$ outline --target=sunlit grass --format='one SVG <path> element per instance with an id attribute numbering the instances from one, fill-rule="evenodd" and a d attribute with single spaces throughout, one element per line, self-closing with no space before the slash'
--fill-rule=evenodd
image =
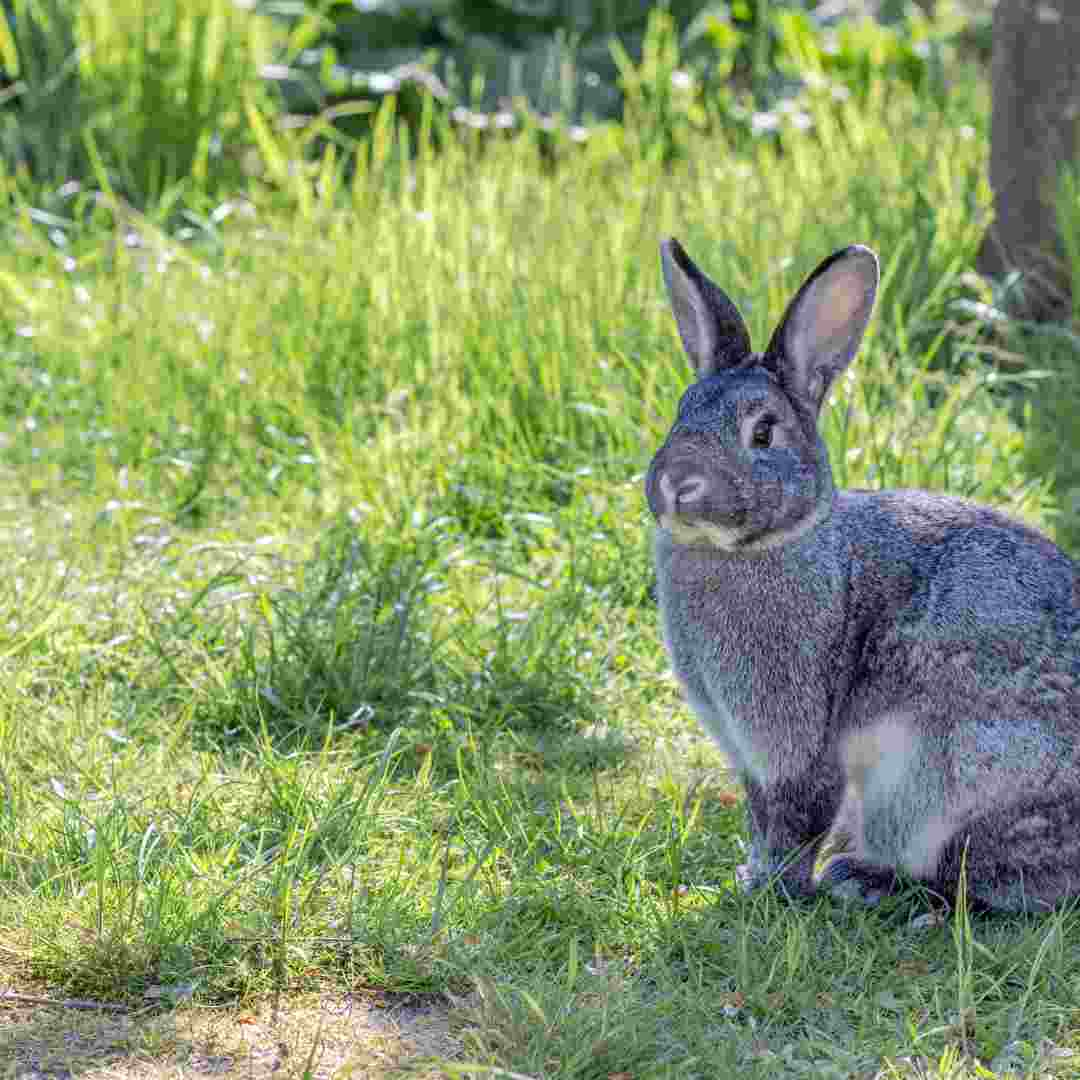
<path id="1" fill-rule="evenodd" d="M 955 312 L 985 223 L 983 92 L 964 81 L 943 116 L 902 89 L 878 87 L 865 107 L 822 98 L 810 127 L 740 148 L 702 137 L 669 171 L 630 156 L 612 135 L 547 165 L 528 136 L 367 163 L 363 183 L 342 173 L 331 194 L 272 173 L 182 224 L 73 190 L 46 221 L 16 189 L 0 259 L 3 311 L 0 650 L 0 964 L 7 978 L 115 1001 L 246 1001 L 273 990 L 359 989 L 456 996 L 465 1058 L 535 1076 L 850 1075 L 944 1061 L 939 1075 L 975 1076 L 975 1058 L 1025 1070 L 1070 1039 L 1080 958 L 1073 916 L 978 923 L 954 943 L 951 928 L 912 931 L 925 899 L 909 895 L 877 914 L 743 899 L 731 890 L 741 824 L 735 788 L 680 701 L 659 645 L 640 478 L 688 377 L 658 276 L 657 240 L 673 232 L 744 308 L 759 348 L 801 278 L 833 248 L 858 240 L 881 252 L 885 276 L 878 316 L 858 361 L 831 401 L 824 426 L 844 486 L 928 486 L 974 496 L 1043 523 L 1052 507 L 1048 476 L 1030 470 L 1029 438 L 1002 378 L 977 360 L 982 341 Z"/>

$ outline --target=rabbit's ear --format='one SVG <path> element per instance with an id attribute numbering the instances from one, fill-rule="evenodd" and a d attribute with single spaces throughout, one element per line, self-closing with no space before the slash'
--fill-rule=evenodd
<path id="1" fill-rule="evenodd" d="M 790 304 L 762 359 L 763 365 L 773 372 L 787 391 L 808 403 L 816 412 L 820 407 L 833 380 L 853 360 L 870 318 L 879 278 L 877 257 L 869 248 L 855 245 L 836 252 L 822 263 L 806 281 Z"/>
<path id="2" fill-rule="evenodd" d="M 677 240 L 671 238 L 661 243 L 661 264 L 675 319 L 685 350 L 698 377 L 711 375 L 740 363 L 751 351 L 749 334 L 742 318 L 732 301 L 694 264 Z"/>

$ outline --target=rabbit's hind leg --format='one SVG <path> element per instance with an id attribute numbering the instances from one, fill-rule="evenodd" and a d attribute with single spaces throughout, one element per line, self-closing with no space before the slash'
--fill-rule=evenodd
<path id="1" fill-rule="evenodd" d="M 873 907 L 896 888 L 897 881 L 896 873 L 891 869 L 877 866 L 842 853 L 836 853 L 816 862 L 813 880 L 819 890 L 827 892 L 838 900 L 859 902 Z"/>
<path id="2" fill-rule="evenodd" d="M 864 792 L 860 784 L 849 779 L 845 797 L 829 832 L 822 841 L 817 851 L 812 870 L 812 882 L 816 891 L 826 891 L 839 900 L 860 902 L 869 906 L 875 905 L 896 886 L 896 874 L 891 868 L 878 865 L 868 858 L 864 848 Z"/>
<path id="3" fill-rule="evenodd" d="M 856 900 L 872 906 L 896 886 L 895 864 L 911 827 L 909 817 L 926 814 L 927 784 L 918 784 L 918 770 L 912 767 L 919 759 L 919 742 L 909 715 L 896 711 L 848 735 L 841 752 L 845 776 L 844 798 L 817 852 L 811 877 L 816 890 L 827 891 L 839 899 Z"/>
<path id="4" fill-rule="evenodd" d="M 982 906 L 1005 911 L 1044 911 L 1072 898 L 1080 897 L 1080 789 L 1051 796 L 1031 794 L 973 819 L 951 836 L 943 848 L 937 869 L 938 887 L 947 894 L 955 895 L 962 873 L 966 876 L 967 895 Z"/>

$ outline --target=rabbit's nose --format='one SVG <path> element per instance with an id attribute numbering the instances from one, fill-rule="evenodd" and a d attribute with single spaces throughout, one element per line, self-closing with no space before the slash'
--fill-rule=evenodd
<path id="1" fill-rule="evenodd" d="M 708 489 L 708 481 L 702 472 L 684 472 L 680 470 L 671 470 L 661 473 L 659 486 L 664 509 L 670 511 L 676 511 L 682 509 L 691 509 L 703 501 Z"/>

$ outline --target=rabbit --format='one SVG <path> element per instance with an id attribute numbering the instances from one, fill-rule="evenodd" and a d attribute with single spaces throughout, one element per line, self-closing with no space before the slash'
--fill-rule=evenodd
<path id="1" fill-rule="evenodd" d="M 790 897 L 825 893 L 873 905 L 906 878 L 954 899 L 962 873 L 973 908 L 1042 911 L 1080 893 L 1080 578 L 1075 564 L 1045 536 L 994 509 L 956 497 L 916 490 L 837 491 L 817 421 L 829 388 L 853 360 L 870 318 L 879 280 L 878 259 L 868 247 L 850 245 L 825 259 L 798 290 L 763 354 L 753 352 L 745 323 L 731 300 L 697 267 L 675 239 L 661 243 L 661 265 L 678 331 L 697 378 L 682 395 L 674 425 L 646 471 L 645 492 L 654 521 L 657 592 L 665 644 L 689 705 L 732 763 L 746 789 L 750 859 L 736 874 L 746 890 L 777 880 Z"/>

